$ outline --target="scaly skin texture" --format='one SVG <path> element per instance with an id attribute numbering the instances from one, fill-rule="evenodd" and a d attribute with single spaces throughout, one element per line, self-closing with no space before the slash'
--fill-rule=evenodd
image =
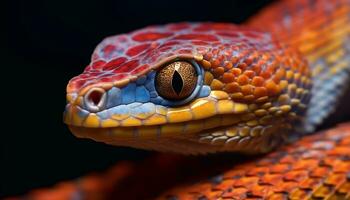
<path id="1" fill-rule="evenodd" d="M 158 199 L 297 199 L 350 199 L 350 164 L 349 160 L 350 150 L 350 124 L 340 126 L 336 129 L 305 138 L 294 144 L 280 149 L 276 152 L 267 155 L 260 159 L 235 166 L 214 178 L 193 184 L 189 184 L 181 186 L 169 191 Z"/>
<path id="2" fill-rule="evenodd" d="M 87 175 L 75 181 L 60 183 L 49 189 L 40 189 L 34 190 L 27 194 L 24 199 L 47 200 L 56 200 L 80 198 L 89 200 L 104 199 L 155 199 L 178 200 L 219 199 L 291 199 L 295 200 L 308 199 L 350 199 L 350 123 L 339 125 L 335 128 L 304 137 L 299 141 L 281 148 L 267 155 L 250 158 L 234 157 L 230 155 L 212 158 L 202 157 L 194 157 L 167 155 L 158 155 L 139 163 L 122 162 L 112 167 L 104 173 Z M 22 198 L 10 198 L 16 200 Z"/>
<path id="3" fill-rule="evenodd" d="M 66 110 L 65 121 L 75 135 L 105 142 L 110 144 L 191 154 L 225 151 L 241 151 L 251 153 L 266 152 L 285 140 L 299 136 L 293 131 L 294 123 L 301 119 L 308 103 L 311 85 L 311 73 L 305 59 L 294 49 L 279 43 L 271 34 L 230 24 L 210 23 L 182 23 L 162 26 L 155 26 L 139 30 L 126 35 L 119 35 L 105 39 L 96 49 L 92 57 L 92 61 L 82 74 L 72 79 L 67 87 L 68 105 Z M 189 61 L 199 68 L 198 94 L 194 92 L 194 98 L 179 105 L 177 101 L 168 102 L 158 94 L 153 79 L 158 70 L 168 63 L 179 61 Z M 93 110 L 87 106 L 91 91 L 97 91 L 107 97 L 100 101 L 105 105 Z"/>
<path id="4" fill-rule="evenodd" d="M 228 24 L 206 23 L 191 24 L 185 23 L 151 27 L 128 34 L 108 38 L 99 45 L 93 54 L 91 63 L 82 74 L 71 80 L 67 88 L 68 104 L 65 117 L 65 121 L 77 136 L 91 138 L 111 144 L 185 153 L 202 153 L 222 151 L 242 151 L 252 153 L 268 151 L 278 143 L 311 131 L 333 110 L 349 79 L 350 1 L 344 0 L 294 1 L 290 0 L 277 3 L 265 9 L 246 24 L 251 28 Z M 226 162 L 214 166 L 184 158 L 185 168 L 179 159 L 167 160 L 161 156 L 139 167 L 119 165 L 101 177 L 83 177 L 80 181 L 56 186 L 52 191 L 34 192 L 28 196 L 34 199 L 56 198 L 81 196 L 87 199 L 137 199 L 152 198 L 163 193 L 159 199 L 350 199 L 350 125 L 346 124 L 334 129 L 304 137 L 300 140 L 267 155 L 260 155 L 248 161 L 232 161 L 226 158 Z M 143 90 L 149 74 L 160 69 L 164 64 L 178 60 L 191 60 L 203 69 L 203 92 L 195 98 L 179 107 L 165 101 L 151 99 L 155 89 L 147 87 L 147 91 Z M 115 95 L 121 102 L 89 110 L 85 105 L 84 98 L 94 87 L 109 97 Z M 195 178 L 188 182 L 181 180 L 182 185 L 167 191 L 171 184 L 186 172 L 192 175 L 201 173 L 205 178 Z M 130 88 L 130 83 L 136 92 L 121 91 L 126 97 L 135 96 L 126 100 L 114 93 L 107 93 L 114 88 Z M 129 107 L 127 113 L 111 109 L 124 102 L 143 102 Z M 133 107 L 142 106 L 151 102 L 141 109 L 135 111 Z M 149 92 L 149 96 L 138 93 L 136 88 L 144 94 Z M 171 176 L 177 169 L 179 174 Z M 129 182 L 119 181 L 130 178 Z"/>
<path id="5" fill-rule="evenodd" d="M 275 35 L 278 40 L 282 41 L 289 45 L 294 47 L 300 51 L 307 59 L 312 71 L 312 77 L 313 87 L 311 93 L 313 96 L 306 114 L 303 128 L 309 131 L 313 131 L 315 126 L 321 124 L 328 114 L 335 110 L 337 100 L 339 99 L 349 83 L 349 74 L 350 36 L 350 1 L 346 0 L 316 1 L 308 1 L 304 0 L 296 1 L 281 1 L 274 4 L 270 7 L 266 8 L 260 13 L 252 18 L 248 23 L 251 26 L 268 31 Z"/>

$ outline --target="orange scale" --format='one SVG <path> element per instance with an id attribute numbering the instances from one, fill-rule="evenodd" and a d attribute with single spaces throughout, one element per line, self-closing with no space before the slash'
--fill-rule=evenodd
<path id="1" fill-rule="evenodd" d="M 339 144 L 339 145 L 343 145 L 346 146 L 346 145 L 350 146 L 350 137 L 348 138 L 346 138 L 342 140 Z"/>
<path id="2" fill-rule="evenodd" d="M 240 63 L 236 66 L 242 70 L 245 70 L 247 68 L 247 64 L 243 63 Z"/>
<path id="3" fill-rule="evenodd" d="M 267 94 L 267 89 L 264 87 L 255 87 L 254 90 L 253 95 L 257 98 L 265 96 L 267 96 L 268 92 Z"/>
<path id="4" fill-rule="evenodd" d="M 267 167 L 257 167 L 253 168 L 249 170 L 248 171 L 246 174 L 248 176 L 260 176 L 264 177 L 261 175 L 265 175 L 264 176 L 269 172 L 269 168 Z"/>
<path id="5" fill-rule="evenodd" d="M 341 147 L 336 147 L 328 152 L 327 153 L 328 156 L 335 156 L 350 155 L 350 147 L 340 146 Z"/>
<path id="6" fill-rule="evenodd" d="M 271 76 L 271 72 L 267 71 L 262 71 L 260 74 L 260 76 L 264 78 L 265 79 L 269 79 Z"/>
<path id="7" fill-rule="evenodd" d="M 285 77 L 286 74 L 286 70 L 283 68 L 279 68 L 281 69 L 278 69 L 275 75 L 276 76 L 280 77 L 281 78 Z"/>
<path id="8" fill-rule="evenodd" d="M 241 178 L 236 180 L 233 184 L 234 187 L 244 187 L 248 189 L 249 189 L 253 186 L 257 184 L 258 184 L 259 178 L 260 177 L 243 177 Z"/>
<path id="9" fill-rule="evenodd" d="M 277 84 L 279 84 L 279 83 L 281 79 L 281 78 L 277 76 L 273 76 L 272 80 Z"/>
<path id="10" fill-rule="evenodd" d="M 218 76 L 222 76 L 220 75 L 224 74 L 225 71 L 223 67 L 218 67 L 213 70 L 213 74 L 218 77 Z"/>
<path id="11" fill-rule="evenodd" d="M 298 187 L 298 183 L 296 182 L 289 181 L 287 182 L 283 182 L 277 185 L 273 188 L 274 192 L 283 193 L 289 193 L 294 190 L 294 189 Z"/>
<path id="12" fill-rule="evenodd" d="M 241 86 L 241 90 L 243 94 L 244 95 L 248 95 L 253 94 L 253 91 L 254 87 L 250 85 L 243 85 L 245 86 Z"/>
<path id="13" fill-rule="evenodd" d="M 213 189 L 216 190 L 224 190 L 222 191 L 229 189 L 230 187 L 231 189 L 235 181 L 236 180 L 231 179 L 227 179 L 229 180 L 224 180 L 220 183 L 214 186 Z"/>
<path id="14" fill-rule="evenodd" d="M 279 67 L 280 62 L 279 64 L 278 60 L 277 62 L 275 58 L 270 65 L 275 68 Z"/>
<path id="15" fill-rule="evenodd" d="M 274 193 L 273 191 L 273 187 L 271 186 L 266 186 L 256 185 L 252 187 L 250 192 L 251 196 L 253 196 L 257 199 L 259 199 L 264 198 L 273 194 Z"/>
<path id="16" fill-rule="evenodd" d="M 273 80 L 269 80 L 265 82 L 265 86 L 267 90 L 269 95 L 278 95 L 276 94 L 280 93 L 280 87 L 277 85 L 276 84 Z"/>
<path id="17" fill-rule="evenodd" d="M 306 179 L 299 184 L 299 188 L 304 189 L 310 189 L 310 190 L 316 187 L 321 184 L 322 184 L 322 179 L 316 178 L 308 178 Z"/>
<path id="18" fill-rule="evenodd" d="M 267 174 L 263 176 L 262 175 L 260 181 L 259 179 L 259 184 L 266 184 L 273 185 L 277 185 L 283 181 L 283 175 L 279 174 Z"/>
<path id="19" fill-rule="evenodd" d="M 305 190 L 297 188 L 298 189 L 293 190 L 292 193 L 289 194 L 289 198 L 287 199 L 309 199 L 307 198 L 311 195 L 309 194 L 313 191 L 307 190 Z M 280 199 L 282 199 L 281 197 Z"/>
<path id="20" fill-rule="evenodd" d="M 238 68 L 233 68 L 229 71 L 231 71 L 233 75 L 237 77 L 238 76 L 242 73 L 242 70 Z"/>
<path id="21" fill-rule="evenodd" d="M 259 76 L 256 76 L 252 78 L 251 84 L 255 86 L 263 86 L 263 85 L 265 81 L 263 77 Z"/>
<path id="22" fill-rule="evenodd" d="M 237 81 L 239 85 L 245 85 L 249 83 L 249 79 L 248 76 L 244 75 L 240 75 L 237 79 Z"/>
<path id="23" fill-rule="evenodd" d="M 270 173 L 275 174 L 281 174 L 286 172 L 290 170 L 290 165 L 286 164 L 277 164 L 270 167 Z"/>
<path id="24" fill-rule="evenodd" d="M 304 159 L 297 161 L 293 166 L 293 170 L 311 170 L 317 167 L 319 161 L 315 159 Z"/>
<path id="25" fill-rule="evenodd" d="M 231 73 L 227 72 L 225 73 L 224 73 L 222 77 L 222 81 L 225 83 L 229 83 L 234 81 L 234 75 Z"/>
<path id="26" fill-rule="evenodd" d="M 293 181 L 298 182 L 302 181 L 308 177 L 308 173 L 310 173 L 306 170 L 298 170 L 296 171 L 290 171 L 286 173 L 285 172 L 284 179 L 286 181 Z"/>
<path id="27" fill-rule="evenodd" d="M 348 162 L 342 161 L 344 162 L 341 162 L 333 167 L 333 171 L 336 173 L 346 173 L 350 171 L 350 163 Z"/>
<path id="28" fill-rule="evenodd" d="M 266 71 L 270 72 L 271 74 L 275 74 L 277 69 L 276 70 L 277 67 L 270 64 L 269 66 L 268 64 L 268 68 L 267 66 Z"/>
<path id="29" fill-rule="evenodd" d="M 217 59 L 215 59 L 211 61 L 211 64 L 212 68 L 216 68 L 219 67 L 220 63 L 221 62 Z"/>
<path id="30" fill-rule="evenodd" d="M 231 93 L 240 92 L 241 90 L 240 85 L 239 87 L 238 83 L 234 82 L 233 83 L 229 83 L 225 85 L 224 90 L 229 93 Z"/>
<path id="31" fill-rule="evenodd" d="M 249 78 L 253 78 L 255 76 L 255 72 L 251 70 L 246 70 L 243 74 L 249 77 Z"/>
<path id="32" fill-rule="evenodd" d="M 253 64 L 251 67 L 251 68 L 256 74 L 260 74 L 261 73 L 261 69 L 260 65 L 256 64 Z"/>
<path id="33" fill-rule="evenodd" d="M 234 188 L 234 189 L 230 191 L 227 191 L 221 196 L 226 199 L 226 198 L 230 198 L 234 197 L 234 199 L 241 200 L 248 198 L 247 197 L 247 195 L 248 189 L 244 188 L 245 187 L 242 187 L 238 188 Z"/>
<path id="34" fill-rule="evenodd" d="M 225 69 L 231 69 L 233 66 L 234 65 L 230 62 L 226 61 L 224 64 Z"/>

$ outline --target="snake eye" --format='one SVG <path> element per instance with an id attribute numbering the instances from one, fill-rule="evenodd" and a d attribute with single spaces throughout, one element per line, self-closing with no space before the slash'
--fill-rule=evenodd
<path id="1" fill-rule="evenodd" d="M 181 100 L 186 98 L 190 96 L 196 87 L 197 81 L 197 74 L 195 69 L 193 65 L 187 62 L 183 61 L 177 61 L 167 65 L 160 70 L 156 75 L 155 84 L 156 82 L 156 89 L 159 95 L 165 99 L 172 100 Z"/>

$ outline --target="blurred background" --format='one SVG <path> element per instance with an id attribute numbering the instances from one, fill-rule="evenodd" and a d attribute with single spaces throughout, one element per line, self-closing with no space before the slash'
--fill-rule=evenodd
<path id="1" fill-rule="evenodd" d="M 5 39 L 2 45 L 4 49 L 1 70 L 1 79 L 4 81 L 2 95 L 3 104 L 2 109 L 3 120 L 1 132 L 0 183 L 0 198 L 4 196 L 22 194 L 33 188 L 49 186 L 59 181 L 72 179 L 83 175 L 91 171 L 101 171 L 119 160 L 141 160 L 151 153 L 127 148 L 118 148 L 86 140 L 78 139 L 73 136 L 62 122 L 62 115 L 65 104 L 65 88 L 68 81 L 74 76 L 79 74 L 89 62 L 90 56 L 94 48 L 104 37 L 116 34 L 128 32 L 148 25 L 184 21 L 214 21 L 240 23 L 271 2 L 270 0 L 240 0 L 221 2 L 209 0 L 195 1 L 182 0 L 172 1 L 149 0 L 145 1 L 103 1 L 98 0 L 80 1 L 65 0 L 55 1 L 37 1 L 15 0 L 6 3 L 6 19 L 4 31 Z M 327 126 L 339 121 L 349 120 L 349 105 L 342 110 L 347 111 L 334 118 Z"/>

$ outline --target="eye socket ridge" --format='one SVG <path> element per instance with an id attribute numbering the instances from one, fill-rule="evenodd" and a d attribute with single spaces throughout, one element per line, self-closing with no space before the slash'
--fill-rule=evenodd
<path id="1" fill-rule="evenodd" d="M 177 106 L 175 105 L 182 105 L 192 100 L 196 97 L 200 90 L 203 84 L 203 69 L 193 60 L 175 60 L 164 65 L 161 69 L 157 71 L 155 78 L 155 87 L 157 92 L 159 96 L 163 98 L 166 104 Z"/>

